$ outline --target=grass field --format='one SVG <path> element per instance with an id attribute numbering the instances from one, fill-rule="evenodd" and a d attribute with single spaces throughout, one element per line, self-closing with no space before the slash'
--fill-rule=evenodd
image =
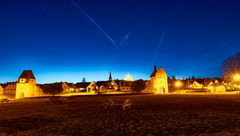
<path id="1" fill-rule="evenodd" d="M 129 95 L 125 96 L 85 96 L 73 97 L 70 99 L 67 97 L 61 98 L 64 102 L 61 104 L 47 104 L 47 98 L 40 98 L 24 99 L 13 101 L 7 104 L 3 103 L 0 104 L 0 135 L 92 135 L 96 136 L 107 135 L 111 136 L 120 135 L 135 135 L 139 136 L 166 135 L 240 135 L 240 95 L 229 95 L 225 96 L 221 95 Z M 129 98 L 134 101 L 131 109 L 123 111 L 119 105 L 112 108 L 105 109 L 102 105 L 103 101 L 110 98 L 118 98 L 120 99 Z"/>

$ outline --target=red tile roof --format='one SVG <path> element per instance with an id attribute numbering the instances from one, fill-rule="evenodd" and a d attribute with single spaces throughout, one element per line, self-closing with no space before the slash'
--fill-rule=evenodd
<path id="1" fill-rule="evenodd" d="M 19 78 L 24 78 L 31 79 L 35 79 L 35 78 L 33 74 L 32 70 L 24 70 L 20 76 Z"/>

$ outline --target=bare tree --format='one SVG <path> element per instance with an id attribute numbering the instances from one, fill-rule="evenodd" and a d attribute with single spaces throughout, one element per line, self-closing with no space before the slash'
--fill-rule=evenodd
<path id="1" fill-rule="evenodd" d="M 239 73 L 240 73 L 240 53 L 239 53 L 234 56 L 230 57 L 224 61 L 223 65 L 223 69 L 224 79 L 228 81 L 231 80 L 234 75 L 234 74 Z"/>

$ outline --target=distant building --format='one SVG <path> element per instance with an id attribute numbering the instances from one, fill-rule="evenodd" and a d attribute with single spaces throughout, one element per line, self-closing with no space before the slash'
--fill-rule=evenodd
<path id="1" fill-rule="evenodd" d="M 117 80 L 115 81 L 113 80 L 111 72 L 110 72 L 109 76 L 109 80 L 107 81 L 100 81 L 96 82 L 94 81 L 90 83 L 89 82 L 86 88 L 86 91 L 89 92 L 104 93 L 111 92 L 120 91 L 120 86 L 121 82 L 124 82 L 122 81 Z M 81 84 L 83 84 L 82 82 Z"/>
<path id="2" fill-rule="evenodd" d="M 199 83 L 196 81 L 194 81 L 191 86 L 192 89 L 202 89 L 203 88 L 203 84 Z"/>
<path id="3" fill-rule="evenodd" d="M 131 86 L 133 82 L 134 81 L 130 81 L 122 80 L 124 81 L 119 81 L 119 87 L 120 91 L 125 92 L 131 92 L 132 91 Z"/>
<path id="4" fill-rule="evenodd" d="M 15 99 L 16 95 L 16 82 L 10 82 L 12 83 L 7 83 L 4 89 L 4 93 L 3 94 L 9 99 Z"/>
<path id="5" fill-rule="evenodd" d="M 4 91 L 4 89 L 2 85 L 0 85 L 0 95 L 3 95 Z"/>
<path id="6" fill-rule="evenodd" d="M 86 78 L 84 77 L 83 76 L 82 82 L 85 83 L 86 82 Z"/>
<path id="7" fill-rule="evenodd" d="M 48 87 L 55 86 L 61 89 L 62 90 L 58 93 L 68 93 L 79 92 L 80 90 L 81 89 L 77 87 L 77 84 L 70 83 L 64 82 L 55 82 L 57 83 L 46 84 L 42 84 L 41 86 L 42 90 L 44 90 L 46 92 L 52 92 L 48 90 L 50 88 Z"/>
<path id="8" fill-rule="evenodd" d="M 203 85 L 204 87 L 208 87 L 212 85 L 213 83 L 211 79 L 207 78 L 205 80 L 204 78 Z"/>
<path id="9" fill-rule="evenodd" d="M 192 84 L 190 80 L 187 80 L 185 86 L 185 88 L 191 88 Z"/>
<path id="10" fill-rule="evenodd" d="M 106 85 L 107 89 L 107 92 L 113 92 L 118 90 L 118 85 L 112 78 L 111 71 L 109 75 L 109 80 Z"/>
<path id="11" fill-rule="evenodd" d="M 213 84 L 212 82 L 212 84 L 208 86 L 208 88 L 211 92 L 212 93 L 222 93 L 226 92 L 226 89 L 224 84 L 223 83 L 219 83 L 218 79 L 217 81 L 216 79 Z"/>
<path id="12" fill-rule="evenodd" d="M 98 88 L 99 93 L 103 93 L 103 94 L 107 92 L 107 82 L 109 81 L 98 81 L 97 83 L 96 81 L 96 85 L 100 88 Z"/>
<path id="13" fill-rule="evenodd" d="M 64 82 L 64 83 L 62 84 L 63 90 L 68 90 L 66 91 L 70 93 L 76 92 L 80 91 L 79 90 L 75 84 L 71 83 Z M 63 92 L 64 92 L 65 91 L 63 91 Z"/>
<path id="14" fill-rule="evenodd" d="M 60 83 L 56 83 L 54 84 L 58 84 L 59 87 L 62 88 L 62 93 L 71 93 L 73 90 L 74 89 L 69 86 L 71 85 L 66 82 L 58 82 Z"/>
<path id="15" fill-rule="evenodd" d="M 17 83 L 16 84 L 16 97 L 15 97 L 16 99 L 20 98 L 29 97 L 33 97 L 40 96 L 42 93 L 40 87 L 36 85 L 36 80 L 31 70 L 24 70 L 18 79 Z"/>
<path id="16" fill-rule="evenodd" d="M 226 83 L 219 78 L 220 79 L 214 78 L 216 79 L 212 78 L 214 79 L 206 78 L 202 78 L 204 79 L 196 79 L 190 83 L 188 80 L 189 84 L 188 86 L 187 84 L 187 88 L 190 89 L 197 90 L 203 92 L 219 93 L 223 93 L 226 92 L 227 88 L 226 90 Z"/>
<path id="17" fill-rule="evenodd" d="M 168 78 L 167 74 L 163 68 L 161 67 L 157 70 L 156 66 L 154 66 L 154 70 L 150 76 L 150 82 L 149 80 L 146 84 L 146 87 L 145 92 L 159 94 L 164 94 L 168 93 Z"/>
<path id="18" fill-rule="evenodd" d="M 87 92 L 87 88 L 90 83 L 91 82 L 78 82 L 80 83 L 76 83 L 76 87 L 78 88 L 80 92 Z"/>
<path id="19" fill-rule="evenodd" d="M 95 81 L 91 82 L 87 87 L 87 92 L 97 92 L 98 91 L 98 87 Z"/>

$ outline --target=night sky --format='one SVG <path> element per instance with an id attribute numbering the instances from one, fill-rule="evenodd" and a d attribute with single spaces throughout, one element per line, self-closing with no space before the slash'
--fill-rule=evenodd
<path id="1" fill-rule="evenodd" d="M 222 77 L 222 63 L 226 58 L 235 54 L 240 51 L 240 2 L 236 0 L 128 0 L 14 0 L 0 0 L 0 82 L 16 81 L 18 77 L 24 69 L 29 69 L 33 70 L 38 83 L 53 82 L 57 81 L 80 82 L 84 76 L 87 81 L 100 80 L 107 80 L 110 70 L 114 79 L 123 79 L 126 74 L 130 73 L 134 79 L 149 79 L 149 76 L 153 69 L 153 65 L 161 66 L 165 69 L 169 76 L 184 77 L 190 76 L 201 77 Z"/>

